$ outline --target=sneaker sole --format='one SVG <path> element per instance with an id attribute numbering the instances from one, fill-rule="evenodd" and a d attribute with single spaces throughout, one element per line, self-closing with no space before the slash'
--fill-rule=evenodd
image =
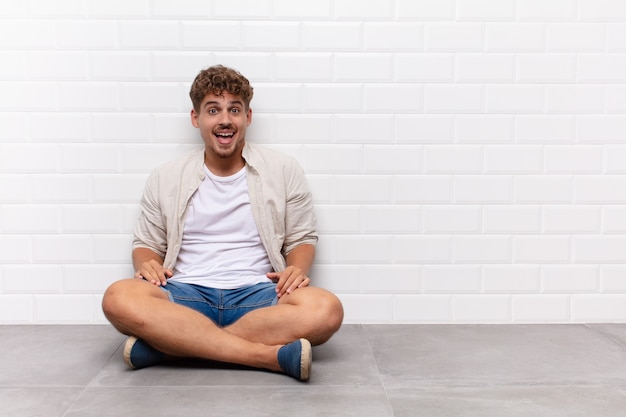
<path id="1" fill-rule="evenodd" d="M 123 359 L 129 368 L 134 369 L 135 369 L 135 367 L 132 363 L 131 358 L 130 359 L 132 349 L 137 340 L 137 338 L 133 336 L 130 336 L 126 341 L 124 346 L 123 353 Z"/>
<path id="2" fill-rule="evenodd" d="M 300 378 L 301 381 L 305 381 L 309 379 L 311 371 L 312 361 L 312 350 L 310 342 L 306 339 L 300 339 L 302 347 L 301 351 L 300 370 L 301 371 Z"/>

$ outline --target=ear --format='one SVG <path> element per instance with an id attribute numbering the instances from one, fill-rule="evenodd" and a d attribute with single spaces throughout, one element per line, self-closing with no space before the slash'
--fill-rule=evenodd
<path id="1" fill-rule="evenodd" d="M 190 115 L 192 125 L 196 128 L 199 128 L 198 117 L 198 115 L 195 109 L 192 109 Z"/>
<path id="2" fill-rule="evenodd" d="M 247 113 L 247 117 L 246 126 L 249 126 L 251 124 L 252 118 L 252 109 L 250 108 L 248 108 Z"/>

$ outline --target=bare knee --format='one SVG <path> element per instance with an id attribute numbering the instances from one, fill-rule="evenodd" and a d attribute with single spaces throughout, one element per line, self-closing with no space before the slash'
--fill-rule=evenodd
<path id="1" fill-rule="evenodd" d="M 312 344 L 317 345 L 324 343 L 330 339 L 334 333 L 338 331 L 343 321 L 344 313 L 342 304 L 338 297 L 328 291 L 324 291 L 318 298 L 315 306 L 312 312 L 316 318 L 316 330 L 310 340 Z"/>
<path id="2" fill-rule="evenodd" d="M 125 288 L 128 287 L 126 280 L 116 282 L 109 286 L 105 292 L 102 301 L 102 309 L 105 316 L 118 330 L 123 331 L 118 327 L 123 317 L 127 316 L 126 311 L 126 302 L 125 298 L 126 293 Z"/>
<path id="3" fill-rule="evenodd" d="M 102 309 L 105 316 L 117 330 L 125 334 L 134 334 L 133 330 L 143 322 L 142 315 L 141 301 L 143 297 L 150 296 L 152 290 L 147 282 L 131 279 L 114 282 L 104 293 L 102 304 Z"/>

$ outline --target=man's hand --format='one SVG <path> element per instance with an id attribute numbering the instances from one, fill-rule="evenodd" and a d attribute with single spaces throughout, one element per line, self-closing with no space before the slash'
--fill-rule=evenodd
<path id="1" fill-rule="evenodd" d="M 308 286 L 310 282 L 310 278 L 304 274 L 303 270 L 294 266 L 289 266 L 281 272 L 273 272 L 267 273 L 267 277 L 276 283 L 276 291 L 279 298 L 285 294 L 290 294 L 297 289 Z"/>
<path id="2" fill-rule="evenodd" d="M 157 286 L 162 286 L 166 285 L 167 281 L 173 274 L 171 270 L 163 268 L 163 266 L 156 260 L 152 259 L 142 263 L 138 271 L 136 272 L 134 277 L 138 279 L 144 279 L 149 282 Z"/>

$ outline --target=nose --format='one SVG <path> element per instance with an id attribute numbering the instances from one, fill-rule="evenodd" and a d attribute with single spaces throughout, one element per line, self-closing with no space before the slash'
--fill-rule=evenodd
<path id="1" fill-rule="evenodd" d="M 231 123 L 230 116 L 230 112 L 228 111 L 223 111 L 219 113 L 218 122 L 221 125 L 230 125 Z"/>

